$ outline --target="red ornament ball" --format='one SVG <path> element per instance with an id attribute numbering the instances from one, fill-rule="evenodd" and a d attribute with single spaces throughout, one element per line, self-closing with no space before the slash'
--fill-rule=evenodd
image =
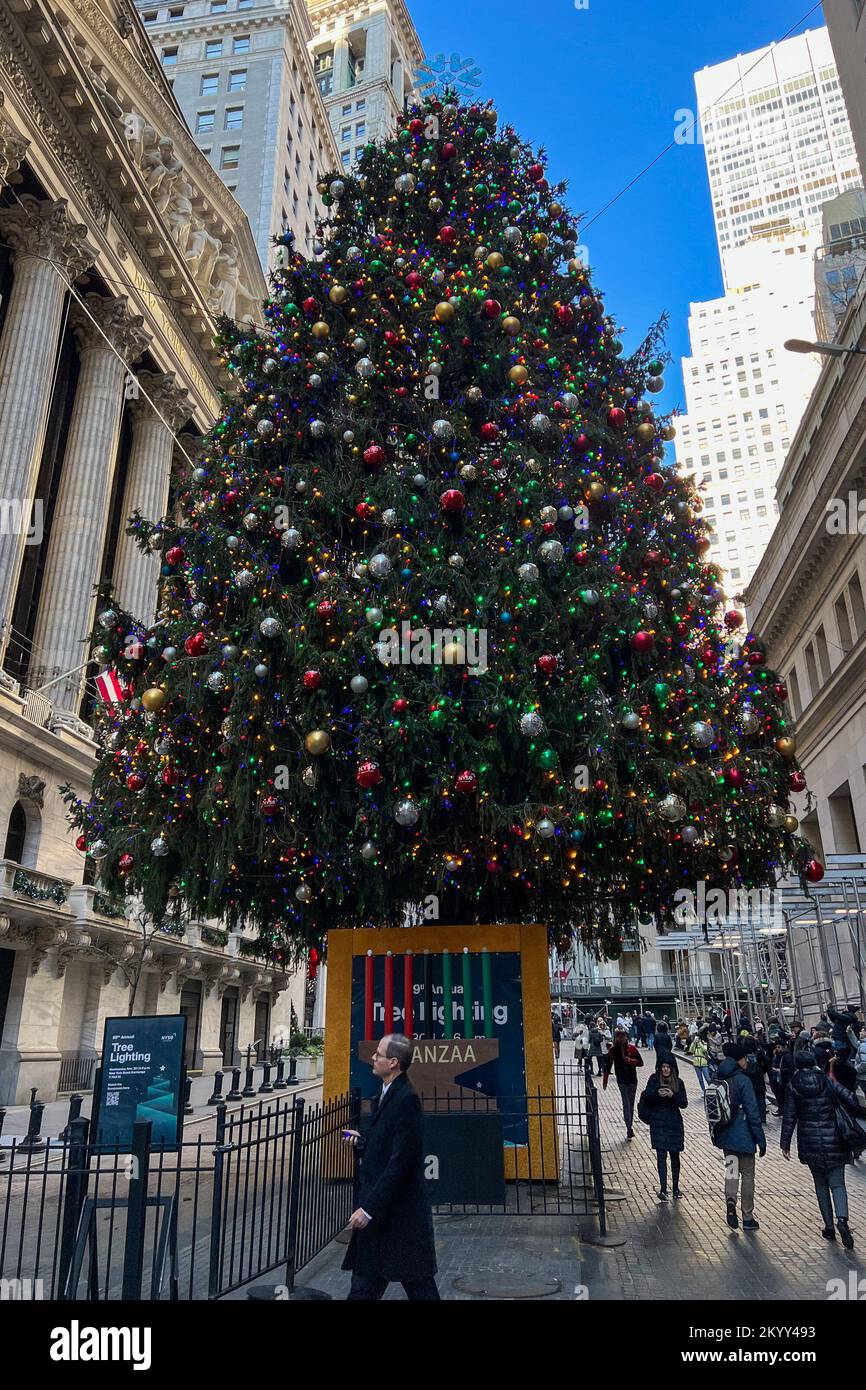
<path id="1" fill-rule="evenodd" d="M 337 606 L 334 601 L 327 599 L 322 599 L 316 606 L 316 611 L 317 615 L 325 619 L 332 617 L 337 612 Z"/>
<path id="2" fill-rule="evenodd" d="M 378 763 L 372 760 L 364 760 L 359 765 L 356 772 L 356 783 L 363 788 L 367 789 L 379 786 L 384 778 Z"/>
<path id="3" fill-rule="evenodd" d="M 663 476 L 658 473 L 651 473 L 645 477 L 644 482 L 645 486 L 657 492 L 661 492 L 664 488 L 665 484 Z"/>
<path id="4" fill-rule="evenodd" d="M 537 163 L 530 165 L 527 171 L 528 178 L 535 183 L 539 183 L 544 177 L 544 170 L 542 164 Z"/>
<path id="5" fill-rule="evenodd" d="M 632 650 L 640 654 L 646 654 L 653 650 L 655 643 L 655 638 L 651 632 L 644 630 L 640 630 L 633 634 L 630 643 Z"/>
<path id="6" fill-rule="evenodd" d="M 419 272 L 415 271 L 410 271 L 405 278 L 405 283 L 410 290 L 415 290 L 419 288 L 423 282 L 423 278 Z"/>
<path id="7" fill-rule="evenodd" d="M 170 787 L 175 785 L 177 781 L 177 775 L 174 769 L 170 767 L 165 767 L 161 773 L 160 779 L 163 785 Z"/>
<path id="8" fill-rule="evenodd" d="M 318 301 L 311 296 L 304 299 L 302 303 L 302 308 L 305 314 L 309 316 L 317 315 L 319 308 Z"/>
<path id="9" fill-rule="evenodd" d="M 745 782 L 745 776 L 741 768 L 731 767 L 725 771 L 725 777 L 729 785 L 738 788 L 742 787 Z"/>
<path id="10" fill-rule="evenodd" d="M 371 521 L 375 515 L 375 507 L 365 502 L 361 501 L 356 504 L 354 509 L 356 517 L 363 521 Z"/>
<path id="11" fill-rule="evenodd" d="M 442 146 L 441 157 L 444 162 L 452 159 L 456 156 L 457 151 L 454 143 L 450 141 L 446 141 Z"/>
<path id="12" fill-rule="evenodd" d="M 206 650 L 207 640 L 204 633 L 199 631 L 185 640 L 184 647 L 187 654 L 193 656 L 198 656 Z"/>
<path id="13" fill-rule="evenodd" d="M 385 459 L 385 451 L 384 447 L 378 444 L 370 444 L 364 449 L 363 458 L 366 465 L 371 468 L 376 468 L 382 465 Z"/>
<path id="14" fill-rule="evenodd" d="M 439 240 L 445 245 L 451 246 L 456 242 L 457 236 L 456 229 L 450 225 L 446 225 L 439 230 Z"/>
<path id="15" fill-rule="evenodd" d="M 86 836 L 80 834 L 75 841 L 75 846 L 78 851 L 82 852 L 86 852 L 87 848 L 87 843 Z"/>
<path id="16" fill-rule="evenodd" d="M 779 682 L 773 685 L 773 693 L 780 702 L 786 702 L 788 698 L 788 691 L 786 686 L 783 682 Z"/>
<path id="17" fill-rule="evenodd" d="M 495 875 L 501 872 L 501 866 L 498 860 L 494 858 L 491 858 L 486 861 L 485 867 L 488 874 Z"/>
<path id="18" fill-rule="evenodd" d="M 560 327 L 567 328 L 572 326 L 575 320 L 575 311 L 571 305 L 567 304 L 558 306 L 555 312 L 555 316 L 556 322 Z"/>
<path id="19" fill-rule="evenodd" d="M 803 772 L 796 770 L 790 774 L 789 781 L 789 787 L 792 792 L 799 793 L 805 791 L 807 786 L 807 782 Z"/>
<path id="20" fill-rule="evenodd" d="M 403 697 L 399 697 L 393 701 L 392 708 L 393 713 L 397 715 L 402 715 L 409 709 L 408 700 Z"/>
<path id="21" fill-rule="evenodd" d="M 165 559 L 167 564 L 174 566 L 180 563 L 184 557 L 184 551 L 181 546 L 177 545 L 170 548 L 165 555 Z"/>
<path id="22" fill-rule="evenodd" d="M 131 791 L 136 792 L 142 790 L 146 783 L 147 778 L 140 773 L 134 772 L 129 774 L 126 780 L 127 788 Z"/>
<path id="23" fill-rule="evenodd" d="M 281 804 L 278 797 L 269 794 L 262 799 L 261 806 L 262 813 L 267 817 L 273 817 L 277 815 L 281 808 Z"/>
<path id="24" fill-rule="evenodd" d="M 585 433 L 581 432 L 576 437 L 574 442 L 577 449 L 582 451 L 588 449 L 590 441 L 588 437 Z"/>
<path id="25" fill-rule="evenodd" d="M 118 862 L 118 869 L 120 873 L 125 875 L 130 873 L 134 867 L 135 862 L 133 856 L 128 853 L 124 853 L 120 858 Z"/>
<path id="26" fill-rule="evenodd" d="M 492 298 L 488 298 L 482 303 L 481 310 L 483 316 L 488 319 L 494 319 L 499 317 L 502 312 L 502 307 L 500 302 Z"/>
<path id="27" fill-rule="evenodd" d="M 763 652 L 757 649 L 753 649 L 748 652 L 748 660 L 749 664 L 754 666 L 763 665 L 765 662 L 765 656 Z"/>
<path id="28" fill-rule="evenodd" d="M 621 407 L 614 407 L 609 411 L 607 419 L 609 426 L 613 429 L 620 430 L 624 429 L 627 421 L 626 413 Z"/>
<path id="29" fill-rule="evenodd" d="M 481 427 L 479 432 L 482 439 L 486 442 L 494 442 L 499 436 L 499 426 L 494 422 L 485 422 Z"/>
<path id="30" fill-rule="evenodd" d="M 465 496 L 457 489 L 449 489 L 442 493 L 439 500 L 442 510 L 452 515 L 459 515 L 464 511 L 465 505 Z"/>
<path id="31" fill-rule="evenodd" d="M 537 659 L 537 666 L 540 671 L 547 676 L 551 676 L 555 673 L 558 664 L 556 656 L 552 654 L 545 654 Z"/>
<path id="32" fill-rule="evenodd" d="M 808 882 L 813 883 L 818 883 L 825 877 L 825 868 L 819 861 L 813 858 L 806 864 L 803 875 Z"/>
<path id="33" fill-rule="evenodd" d="M 455 786 L 456 791 L 467 794 L 473 793 L 477 790 L 478 782 L 477 776 L 472 770 L 466 769 L 459 773 L 456 779 Z"/>
<path id="34" fill-rule="evenodd" d="M 409 122 L 408 130 L 414 135 L 419 135 L 423 133 L 424 129 L 424 125 L 423 121 L 417 118 L 415 118 Z"/>
<path id="35" fill-rule="evenodd" d="M 724 624 L 729 631 L 736 631 L 741 625 L 743 620 L 743 616 L 741 612 L 732 609 L 724 614 Z"/>
<path id="36" fill-rule="evenodd" d="M 322 675 L 320 671 L 312 669 L 308 669 L 303 676 L 303 686 L 305 690 L 311 692 L 317 690 L 321 684 L 322 680 Z"/>

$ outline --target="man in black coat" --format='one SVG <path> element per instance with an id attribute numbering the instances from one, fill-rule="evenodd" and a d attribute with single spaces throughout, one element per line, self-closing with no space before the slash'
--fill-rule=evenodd
<path id="1" fill-rule="evenodd" d="M 382 1091 L 364 1137 L 356 1131 L 345 1132 L 361 1154 L 357 1207 L 349 1220 L 353 1233 L 342 1267 L 353 1272 L 349 1301 L 376 1301 L 382 1298 L 389 1282 L 400 1282 L 411 1302 L 440 1300 L 435 1280 L 436 1264 L 432 1219 L 425 1183 L 421 1101 L 406 1077 L 412 1056 L 412 1042 L 401 1034 L 383 1036 L 372 1058 L 373 1073 L 382 1083 Z"/>

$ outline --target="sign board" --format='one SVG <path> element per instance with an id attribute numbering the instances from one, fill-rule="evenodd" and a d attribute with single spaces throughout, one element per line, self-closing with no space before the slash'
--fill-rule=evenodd
<path id="1" fill-rule="evenodd" d="M 503 1206 L 506 1199 L 503 1153 L 503 1120 L 499 1113 L 492 1111 L 478 1114 L 452 1113 L 425 1113 L 424 1118 L 424 1170 L 431 1205 Z"/>
<path id="2" fill-rule="evenodd" d="M 98 1089 L 96 1094 L 95 1137 L 98 1144 L 125 1151 L 131 1150 L 134 1121 L 151 1120 L 151 1143 L 154 1148 L 176 1148 L 182 1137 L 185 1074 L 184 1059 L 187 1017 L 179 1014 L 106 1019 Z"/>

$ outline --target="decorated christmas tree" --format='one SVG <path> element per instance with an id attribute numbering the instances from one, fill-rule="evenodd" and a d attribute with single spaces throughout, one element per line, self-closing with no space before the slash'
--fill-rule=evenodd
<path id="1" fill-rule="evenodd" d="M 261 947 L 281 953 L 320 943 L 328 928 L 398 924 L 433 899 L 443 922 L 543 921 L 559 943 L 572 934 L 613 956 L 636 915 L 668 921 L 678 888 L 770 886 L 784 869 L 821 876 L 789 810 L 789 793 L 803 788 L 780 678 L 767 668 L 761 644 L 725 606 L 694 481 L 677 475 L 664 458 L 674 426 L 654 413 L 652 397 L 662 386 L 657 329 L 630 358 L 577 250 L 578 225 L 545 175 L 544 161 L 487 107 L 431 98 L 407 115 L 387 146 L 367 146 L 355 172 L 325 183 L 329 215 L 311 261 L 287 249 L 260 332 L 224 323 L 220 345 L 234 382 L 201 463 L 180 489 L 178 521 L 134 519 L 140 542 L 162 552 L 163 585 L 157 625 L 145 632 L 111 606 L 100 612 L 96 658 L 129 685 L 129 699 L 108 708 L 105 746 L 89 804 L 72 803 L 71 814 L 109 889 L 137 893 L 155 914 L 188 911 L 258 928 Z"/>

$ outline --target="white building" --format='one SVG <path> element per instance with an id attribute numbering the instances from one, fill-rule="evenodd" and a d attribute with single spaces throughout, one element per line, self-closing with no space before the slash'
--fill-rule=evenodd
<path id="1" fill-rule="evenodd" d="M 822 204 L 843 190 L 863 183 L 828 30 L 823 27 L 708 68 L 696 74 L 697 97 L 725 286 L 732 286 L 730 252 L 750 239 L 801 227 L 819 232 Z M 852 0 L 840 0 L 840 6 L 852 9 Z M 857 81 L 862 84 L 862 61 Z"/>
<path id="2" fill-rule="evenodd" d="M 776 522 L 775 483 L 819 370 L 814 358 L 784 352 L 786 338 L 813 338 L 815 234 L 801 231 L 747 243 L 729 254 L 730 290 L 720 299 L 692 304 L 689 322 L 691 355 L 682 361 L 687 412 L 677 422 L 676 458 L 682 472 L 695 474 L 702 487 L 706 517 L 712 527 L 712 546 L 708 558 L 726 570 L 725 583 L 732 596 L 744 588 L 753 574 Z"/>
<path id="3" fill-rule="evenodd" d="M 423 60 L 423 49 L 404 0 L 370 0 L 366 3 L 348 0 L 307 0 L 314 34 L 310 47 L 318 86 L 330 117 L 343 168 L 352 168 L 367 141 L 387 139 L 392 133 L 413 86 L 414 72 Z"/>
<path id="4" fill-rule="evenodd" d="M 261 263 L 267 269 L 275 260 L 272 238 L 288 228 L 302 253 L 310 255 L 317 222 L 324 211 L 317 185 L 321 177 L 340 163 L 329 117 L 314 75 L 308 46 L 314 35 L 305 0 L 183 0 L 172 4 L 135 0 L 159 59 L 196 143 L 247 213 Z"/>

